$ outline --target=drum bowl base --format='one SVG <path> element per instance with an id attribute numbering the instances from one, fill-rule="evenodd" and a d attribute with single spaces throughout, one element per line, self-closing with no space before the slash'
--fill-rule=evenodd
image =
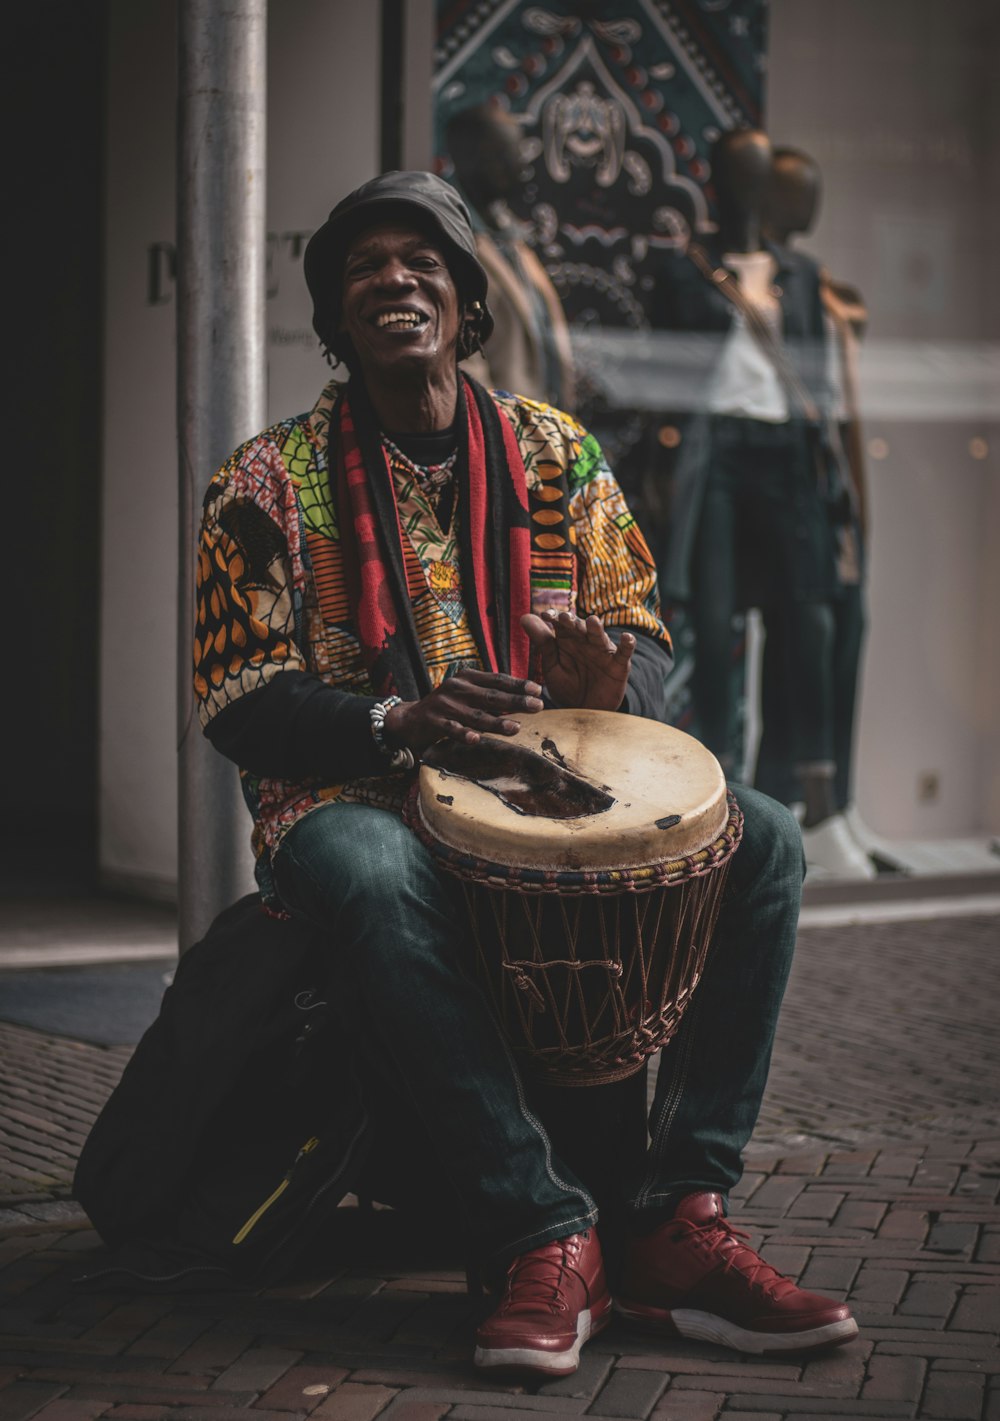
<path id="1" fill-rule="evenodd" d="M 524 1072 L 554 1085 L 574 1087 L 613 1083 L 637 1073 L 674 1035 L 704 970 L 728 863 L 709 876 L 690 880 L 686 887 L 664 888 L 657 893 L 589 899 L 517 894 L 463 884 L 474 948 L 469 973 L 485 992 L 495 1016 Z"/>
<path id="2" fill-rule="evenodd" d="M 703 973 L 732 855 L 742 838 L 742 814 L 730 794 L 728 822 L 719 838 L 697 854 L 633 875 L 624 869 L 583 883 L 564 874 L 543 887 L 508 869 L 506 880 L 496 865 L 444 849 L 420 820 L 416 801 L 408 805 L 407 820 L 460 890 L 469 923 L 470 949 L 464 966 L 486 995 L 494 1015 L 525 1073 L 554 1085 L 572 1087 L 614 1083 L 635 1074 L 672 1038 Z"/>

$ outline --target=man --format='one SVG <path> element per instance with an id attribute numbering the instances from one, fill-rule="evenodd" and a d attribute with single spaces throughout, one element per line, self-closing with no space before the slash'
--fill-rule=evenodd
<path id="1" fill-rule="evenodd" d="M 195 680 L 206 734 L 242 767 L 264 899 L 329 934 L 331 980 L 372 1036 L 395 1095 L 415 1114 L 461 1204 L 469 1247 L 484 1270 L 508 1268 L 502 1301 L 479 1330 L 476 1363 L 550 1377 L 575 1371 L 581 1345 L 611 1318 L 592 1193 L 555 1154 L 544 1125 L 529 1109 L 518 1071 L 481 995 L 457 970 L 463 930 L 431 859 L 399 815 L 419 755 L 442 737 L 474 743 L 485 733 L 508 735 L 546 703 L 656 716 L 670 641 L 657 615 L 653 562 L 595 442 L 569 416 L 515 396 L 492 396 L 460 375 L 457 363 L 490 334 L 487 285 L 464 204 L 449 186 L 427 173 L 391 173 L 347 196 L 310 241 L 305 262 L 319 340 L 351 377 L 328 385 L 311 414 L 279 423 L 235 452 L 208 489 L 201 542 Z M 660 1070 L 649 1154 L 629 1189 L 632 1231 L 617 1305 L 628 1318 L 755 1352 L 796 1351 L 847 1340 L 857 1329 L 845 1306 L 800 1291 L 740 1243 L 722 1215 L 759 1105 L 794 936 L 802 864 L 796 825 L 783 808 L 741 789 L 746 824 L 699 998 Z"/>
<path id="2" fill-rule="evenodd" d="M 572 411 L 575 403 L 575 384 L 569 333 L 560 300 L 542 263 L 520 234 L 521 225 L 508 204 L 521 186 L 520 128 L 510 112 L 485 104 L 456 113 L 447 124 L 446 140 L 459 190 L 470 205 L 478 260 L 487 272 L 491 290 L 490 308 L 495 325 L 485 352 L 471 356 L 463 368 L 484 385 L 510 391 Z"/>

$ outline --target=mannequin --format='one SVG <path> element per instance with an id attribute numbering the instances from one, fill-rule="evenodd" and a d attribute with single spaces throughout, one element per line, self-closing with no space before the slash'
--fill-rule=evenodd
<path id="1" fill-rule="evenodd" d="M 839 563 L 841 588 L 832 604 L 834 615 L 833 679 L 834 754 L 836 765 L 834 788 L 836 808 L 852 840 L 881 867 L 902 868 L 862 820 L 853 799 L 853 758 L 855 707 L 866 617 L 863 579 L 868 526 L 866 477 L 857 398 L 857 348 L 867 326 L 867 311 L 861 294 L 854 288 L 833 280 L 824 270 L 820 292 L 831 329 L 831 347 L 834 358 L 835 415 L 844 466 L 849 477 L 853 517 Z M 762 608 L 766 632 L 762 672 L 763 731 L 758 756 L 755 786 L 789 804 L 802 795 L 787 753 L 787 691 L 782 670 L 787 663 L 787 630 L 779 608 Z M 818 165 L 806 153 L 788 147 L 775 149 L 765 211 L 764 233 L 773 241 L 788 248 L 796 235 L 808 233 L 815 224 L 823 191 Z M 829 868 L 837 868 L 831 845 Z"/>
<path id="2" fill-rule="evenodd" d="M 669 533 L 660 573 L 666 599 L 689 602 L 696 640 L 693 688 L 702 738 L 730 772 L 735 711 L 728 664 L 733 614 L 746 605 L 781 607 L 786 637 L 784 657 L 789 675 L 786 736 L 805 804 L 803 824 L 807 839 L 836 819 L 832 676 L 834 635 L 832 601 L 839 589 L 831 511 L 841 492 L 832 483 L 824 414 L 830 404 L 824 367 L 827 338 L 819 269 L 810 259 L 769 243 L 762 229 L 773 155 L 767 135 L 758 130 L 733 130 L 719 137 L 710 154 L 718 217 L 718 234 L 662 266 L 652 301 L 653 323 L 661 328 L 708 333 L 703 406 L 691 414 L 683 433 Z M 852 845 L 851 872 L 867 877 L 873 872 L 867 858 Z"/>
<path id="3" fill-rule="evenodd" d="M 488 273 L 495 326 L 486 351 L 463 364 L 468 373 L 485 385 L 522 394 L 571 412 L 574 404 L 574 387 L 569 335 L 561 303 L 541 262 L 524 240 L 508 203 L 521 184 L 520 130 L 515 119 L 504 110 L 484 105 L 457 113 L 448 123 L 445 139 L 455 168 L 455 179 L 472 210 L 478 257 Z"/>

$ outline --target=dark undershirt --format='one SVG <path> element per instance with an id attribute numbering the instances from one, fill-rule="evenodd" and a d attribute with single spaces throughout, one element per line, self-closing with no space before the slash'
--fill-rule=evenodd
<path id="1" fill-rule="evenodd" d="M 457 441 L 455 426 L 453 425 L 447 429 L 438 431 L 414 433 L 387 432 L 390 439 L 413 462 L 424 467 L 440 465 L 452 453 Z"/>

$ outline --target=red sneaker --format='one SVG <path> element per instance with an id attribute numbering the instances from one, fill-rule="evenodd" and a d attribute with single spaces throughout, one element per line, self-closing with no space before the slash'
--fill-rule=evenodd
<path id="1" fill-rule="evenodd" d="M 629 1246 L 621 1290 L 615 1306 L 625 1318 L 666 1333 L 723 1345 L 742 1352 L 767 1355 L 818 1350 L 847 1342 L 859 1331 L 847 1305 L 800 1289 L 739 1240 L 747 1235 L 733 1228 L 723 1216 L 721 1195 L 704 1191 L 688 1195 L 679 1203 L 674 1217 L 646 1237 L 633 1240 Z"/>
<path id="2" fill-rule="evenodd" d="M 514 1260 L 509 1269 L 503 1299 L 495 1313 L 478 1329 L 474 1365 L 483 1369 L 504 1368 L 546 1376 L 563 1376 L 577 1371 L 581 1346 L 611 1320 L 612 1301 L 607 1288 L 600 1245 L 593 1229 L 546 1243 Z"/>

